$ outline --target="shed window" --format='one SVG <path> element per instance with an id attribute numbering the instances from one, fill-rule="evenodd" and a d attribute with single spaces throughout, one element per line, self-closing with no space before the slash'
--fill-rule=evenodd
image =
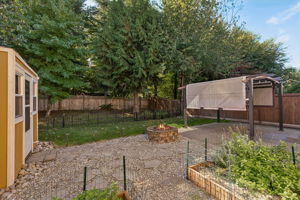
<path id="1" fill-rule="evenodd" d="M 15 117 L 18 118 L 16 117 L 21 117 L 23 114 L 23 96 L 21 86 L 22 86 L 21 82 L 22 78 L 22 75 L 16 74 L 15 77 Z"/>
<path id="2" fill-rule="evenodd" d="M 37 83 L 35 82 L 33 82 L 33 111 L 37 111 Z"/>
<path id="3" fill-rule="evenodd" d="M 30 122 L 31 124 L 30 117 L 30 82 L 29 80 L 25 80 L 25 131 L 26 133 L 29 129 L 30 131 Z"/>

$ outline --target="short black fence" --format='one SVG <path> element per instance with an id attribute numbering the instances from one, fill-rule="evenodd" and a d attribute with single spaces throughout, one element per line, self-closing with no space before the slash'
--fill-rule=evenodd
<path id="1" fill-rule="evenodd" d="M 176 143 L 159 145 L 150 143 L 144 143 L 143 148 L 135 152 L 135 149 L 123 148 L 121 152 L 116 149 L 116 152 L 102 151 L 98 155 L 91 153 L 97 149 L 91 149 L 76 156 L 72 155 L 77 147 L 71 147 L 73 148 L 58 157 L 58 161 L 48 163 L 46 168 L 42 169 L 41 175 L 35 169 L 30 176 L 22 191 L 17 190 L 13 197 L 26 199 L 39 200 L 53 200 L 57 198 L 64 200 L 69 200 L 86 190 L 108 188 L 112 183 L 116 183 L 120 191 L 126 190 L 133 200 L 173 199 L 172 197 L 178 197 L 175 199 L 191 199 L 191 194 L 195 194 L 190 181 L 187 181 L 187 173 L 190 166 L 207 161 L 212 161 L 216 153 L 220 149 L 208 138 L 204 138 L 200 140 L 187 140 Z M 215 172 L 213 168 L 202 171 L 209 176 L 211 173 L 216 180 L 223 180 L 222 175 Z M 229 180 L 226 188 L 234 193 L 238 192 L 235 183 Z M 294 155 L 296 150 L 293 146 L 292 151 Z M 297 162 L 295 155 L 292 162 Z M 153 148 L 155 152 L 150 151 Z M 242 199 L 250 199 L 246 197 Z"/>
<path id="2" fill-rule="evenodd" d="M 105 111 L 83 112 L 61 112 L 57 113 L 53 116 L 46 118 L 41 116 L 39 120 L 41 128 L 62 128 L 78 126 L 82 125 L 105 124 L 103 123 L 120 122 L 137 121 L 147 120 L 164 119 L 174 117 L 182 115 L 181 114 L 180 110 L 172 112 L 170 111 L 154 111 L 144 110 L 140 112 L 137 116 L 130 111 L 121 111 L 114 110 L 110 111 Z"/>

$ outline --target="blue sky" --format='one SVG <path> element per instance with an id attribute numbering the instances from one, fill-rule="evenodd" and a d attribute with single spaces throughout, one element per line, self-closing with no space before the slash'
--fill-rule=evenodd
<path id="1" fill-rule="evenodd" d="M 287 49 L 286 50 L 289 60 L 286 66 L 298 67 L 296 68 L 300 69 L 300 0 L 244 0 L 241 9 L 239 13 L 241 22 L 242 20 L 245 24 L 245 28 L 251 31 L 260 36 L 262 40 L 273 38 L 278 42 L 282 42 Z M 95 5 L 94 0 L 87 0 L 87 5 Z"/>

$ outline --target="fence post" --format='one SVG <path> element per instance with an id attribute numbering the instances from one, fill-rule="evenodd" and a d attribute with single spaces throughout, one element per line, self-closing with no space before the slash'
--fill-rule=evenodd
<path id="1" fill-rule="evenodd" d="M 53 118 L 52 123 L 52 128 L 54 128 L 55 124 L 55 118 Z"/>
<path id="2" fill-rule="evenodd" d="M 217 122 L 220 123 L 220 115 L 221 109 L 220 107 L 217 111 Z"/>
<path id="3" fill-rule="evenodd" d="M 186 179 L 188 179 L 188 174 L 189 160 L 189 142 L 188 140 L 187 145 L 186 159 Z"/>
<path id="4" fill-rule="evenodd" d="M 205 138 L 205 161 L 207 161 L 207 138 Z"/>
<path id="5" fill-rule="evenodd" d="M 87 167 L 84 167 L 84 178 L 83 183 L 84 181 L 83 186 L 83 191 L 86 191 L 87 175 Z"/>
<path id="6" fill-rule="evenodd" d="M 62 128 L 65 128 L 65 116 L 63 114 L 62 121 Z"/>
<path id="7" fill-rule="evenodd" d="M 125 156 L 123 156 L 123 171 L 124 185 L 124 191 L 128 190 L 127 189 L 126 174 L 126 163 Z"/>
<path id="8" fill-rule="evenodd" d="M 296 165 L 296 159 L 295 154 L 294 145 L 292 145 L 292 154 L 293 164 Z"/>

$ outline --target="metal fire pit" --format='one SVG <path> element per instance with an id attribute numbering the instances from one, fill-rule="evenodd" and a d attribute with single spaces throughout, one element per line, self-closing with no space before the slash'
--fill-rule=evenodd
<path id="1" fill-rule="evenodd" d="M 152 126 L 147 128 L 147 132 L 149 140 L 158 143 L 167 143 L 174 142 L 178 140 L 178 129 L 174 127 L 169 126 L 160 124 L 161 125 L 156 126 Z"/>

